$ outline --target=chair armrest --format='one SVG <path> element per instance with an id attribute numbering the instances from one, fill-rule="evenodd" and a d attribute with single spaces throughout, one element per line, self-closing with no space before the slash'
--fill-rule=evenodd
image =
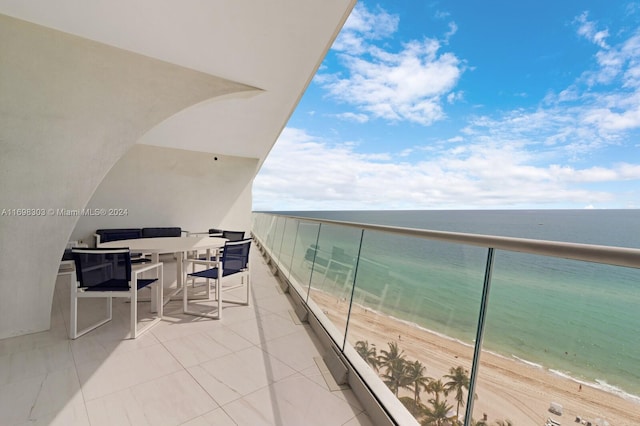
<path id="1" fill-rule="evenodd" d="M 157 262 L 159 263 L 143 264 L 139 264 L 142 266 L 138 267 L 132 267 L 132 273 L 138 274 L 155 268 L 162 267 L 163 263 L 161 262 Z"/>
<path id="2" fill-rule="evenodd" d="M 95 247 L 100 247 L 101 242 L 101 238 L 99 234 L 94 234 L 95 242 Z"/>
<path id="3" fill-rule="evenodd" d="M 221 261 L 204 260 L 198 259 L 185 259 L 184 262 L 187 263 L 187 262 L 195 264 L 202 265 L 210 267 L 221 264 Z"/>

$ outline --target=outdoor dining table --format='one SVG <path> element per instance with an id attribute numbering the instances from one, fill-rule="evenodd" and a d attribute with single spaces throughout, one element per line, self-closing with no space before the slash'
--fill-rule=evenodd
<path id="1" fill-rule="evenodd" d="M 224 246 L 227 239 L 218 237 L 197 237 L 190 236 L 186 237 L 166 237 L 144 238 L 110 241 L 99 245 L 100 248 L 129 248 L 130 251 L 148 253 L 152 254 L 152 263 L 158 263 L 160 254 L 174 253 L 177 257 L 176 268 L 176 290 L 166 297 L 164 303 L 168 303 L 169 299 L 183 289 L 183 264 L 185 253 L 206 250 L 207 258 L 212 257 L 212 251 L 216 251 Z M 154 299 L 151 306 L 155 306 Z M 152 300 L 154 296 L 152 292 Z"/>

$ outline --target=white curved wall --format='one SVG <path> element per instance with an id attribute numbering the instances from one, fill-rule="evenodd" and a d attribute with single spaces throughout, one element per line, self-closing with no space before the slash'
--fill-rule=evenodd
<path id="1" fill-rule="evenodd" d="M 113 216 L 84 216 L 80 218 L 71 236 L 71 240 L 81 240 L 92 245 L 94 230 L 102 228 L 133 228 L 169 226 L 179 226 L 184 230 L 196 232 L 216 228 L 251 231 L 251 185 L 257 170 L 258 159 L 227 156 L 137 144 L 116 163 L 98 187 L 87 205 L 88 209 L 126 209 L 126 214 Z"/>
<path id="2" fill-rule="evenodd" d="M 0 191 L 0 209 L 38 208 L 49 209 L 83 209 L 111 167 L 149 130 L 175 113 L 209 98 L 252 88 L 15 19 L 0 15 Z M 4 214 L 0 222 L 0 338 L 41 331 L 49 328 L 51 303 L 57 268 L 62 251 L 79 218 L 52 215 L 29 217 Z"/>
<path id="3" fill-rule="evenodd" d="M 180 148 L 229 155 L 265 158 L 349 13 L 357 0 L 271 0 L 267 1 L 245 0 L 89 0 L 0 0 L 0 12 L 116 47 L 263 89 L 264 93 L 248 102 L 221 105 L 213 103 L 202 107 L 199 116 L 179 115 L 167 120 L 152 136 L 145 138 L 144 144 L 173 147 L 175 138 L 162 136 L 168 133 L 181 135 L 196 126 L 203 131 L 184 141 Z M 223 149 L 211 149 L 207 135 L 214 132 L 228 142 Z M 246 127 L 248 116 L 252 126 Z"/>

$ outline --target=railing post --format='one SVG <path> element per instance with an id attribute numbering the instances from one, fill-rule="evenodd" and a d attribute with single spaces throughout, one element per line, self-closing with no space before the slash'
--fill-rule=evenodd
<path id="1" fill-rule="evenodd" d="M 290 279 L 292 272 L 293 267 L 293 263 L 295 256 L 295 252 L 297 245 L 297 238 L 299 231 L 300 225 L 300 221 L 296 219 L 296 229 L 294 237 L 294 241 L 292 250 L 291 261 L 288 268 L 289 272 L 289 276 L 286 278 Z"/>
<path id="2" fill-rule="evenodd" d="M 307 296 L 304 304 L 308 304 L 311 290 L 311 286 L 313 277 L 313 273 L 315 268 L 315 264 L 318 251 L 318 247 L 319 239 L 321 231 L 322 224 L 321 222 L 318 226 L 318 230 L 316 238 L 315 248 L 314 252 L 313 261 L 311 267 L 310 275 L 309 280 L 307 291 Z"/>
<path id="3" fill-rule="evenodd" d="M 282 248 L 285 234 L 286 226 L 288 218 L 286 217 L 284 217 L 284 221 L 283 228 L 278 255 L 279 260 L 281 261 L 282 252 Z"/>
<path id="4" fill-rule="evenodd" d="M 483 288 L 475 342 L 469 385 L 467 402 L 464 425 L 468 426 L 471 424 L 476 385 L 481 351 L 484 332 L 487 309 L 493 264 L 494 256 L 494 248 L 489 247 L 488 251 Z"/>
<path id="5" fill-rule="evenodd" d="M 350 317 L 353 301 L 355 291 L 355 287 L 358 269 L 361 254 L 363 238 L 364 234 L 364 228 L 361 233 L 360 241 L 354 271 L 352 283 L 352 289 L 350 297 L 349 305 L 346 322 L 343 342 L 341 350 L 343 352 L 346 345 L 348 330 L 350 321 Z"/>

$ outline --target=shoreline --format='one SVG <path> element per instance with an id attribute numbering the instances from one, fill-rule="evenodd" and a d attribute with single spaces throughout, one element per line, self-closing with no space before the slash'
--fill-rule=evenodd
<path id="1" fill-rule="evenodd" d="M 516 425 L 542 425 L 549 416 L 565 423 L 573 423 L 577 415 L 595 424 L 596 419 L 607 420 L 611 426 L 640 424 L 640 398 L 628 393 L 628 398 L 604 389 L 602 384 L 580 380 L 569 375 L 514 356 L 509 357 L 483 349 L 481 360 L 476 392 L 478 398 L 474 403 L 474 419 L 479 420 L 487 413 L 489 425 L 497 420 L 509 419 Z M 427 367 L 427 375 L 438 379 L 448 373 L 449 368 L 460 365 L 469 371 L 473 354 L 473 346 L 438 332 L 434 332 L 416 324 L 387 315 L 359 305 L 353 305 L 349 327 L 349 341 L 353 346 L 357 340 L 365 340 L 375 345 L 378 351 L 388 349 L 388 343 L 396 342 L 408 360 L 419 360 Z M 313 297 L 318 305 L 335 324 L 342 324 L 346 315 L 347 303 L 332 295 L 312 289 Z M 564 414 L 558 417 L 547 411 L 552 401 L 564 406 Z M 446 400 L 455 407 L 455 402 L 450 395 Z M 433 396 L 424 394 L 422 399 L 426 400 Z M 409 396 L 407 392 L 399 396 Z"/>
<path id="2" fill-rule="evenodd" d="M 548 367 L 543 364 L 538 363 L 521 358 L 513 354 L 509 356 L 492 350 L 483 349 L 483 354 L 490 354 L 493 356 L 502 358 L 506 360 L 514 360 L 527 366 L 538 369 L 574 382 L 577 386 L 581 385 L 586 386 L 602 391 L 629 401 L 633 403 L 640 404 L 640 395 L 636 395 L 626 391 L 614 385 L 609 384 L 604 380 L 595 378 L 592 382 L 588 379 L 573 376 L 570 372 L 563 371 Z M 446 339 L 458 344 L 471 348 L 473 348 L 472 344 L 465 342 L 461 340 L 427 328 L 411 321 L 405 320 L 356 304 L 358 308 L 368 311 L 380 316 L 389 318 L 409 327 L 413 327 L 424 332 L 440 338 Z"/>

